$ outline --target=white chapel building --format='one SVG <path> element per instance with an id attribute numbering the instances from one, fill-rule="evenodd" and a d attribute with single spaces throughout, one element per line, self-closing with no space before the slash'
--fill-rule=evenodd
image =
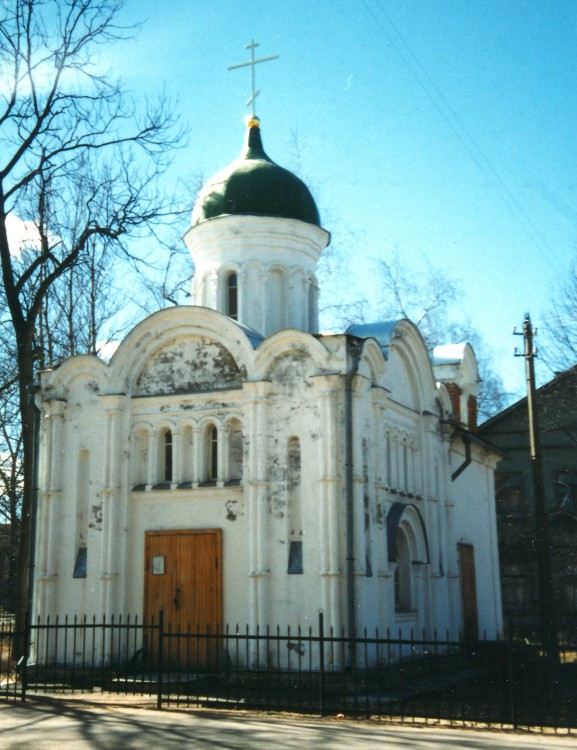
<path id="1" fill-rule="evenodd" d="M 122 342 L 108 364 L 94 356 L 75 356 L 40 376 L 41 429 L 34 604 L 35 615 L 157 616 L 161 609 L 172 626 L 314 626 L 322 609 L 326 627 L 349 634 L 372 628 L 393 631 L 496 637 L 502 628 L 493 474 L 501 453 L 476 436 L 477 367 L 470 345 L 439 346 L 430 357 L 418 329 L 408 320 L 352 326 L 342 334 L 319 334 L 316 265 L 329 240 L 309 190 L 296 176 L 274 163 L 264 152 L 258 119 L 251 119 L 241 156 L 206 183 L 198 198 L 185 239 L 195 265 L 192 304 L 159 311 L 140 322 Z"/>

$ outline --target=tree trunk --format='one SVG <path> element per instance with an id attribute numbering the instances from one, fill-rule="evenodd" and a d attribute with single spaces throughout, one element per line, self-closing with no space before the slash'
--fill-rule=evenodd
<path id="1" fill-rule="evenodd" d="M 16 631 L 23 635 L 32 602 L 31 577 L 33 570 L 31 558 L 34 545 L 33 532 L 35 525 L 35 499 L 36 495 L 35 476 L 35 420 L 34 389 L 34 362 L 31 347 L 19 342 L 18 366 L 19 370 L 19 398 L 22 428 L 23 483 L 17 577 L 16 602 Z M 26 656 L 26 640 L 20 637 L 17 657 Z"/>

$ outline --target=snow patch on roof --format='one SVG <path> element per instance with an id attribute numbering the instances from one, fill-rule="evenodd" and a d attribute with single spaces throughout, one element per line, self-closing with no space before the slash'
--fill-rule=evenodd
<path id="1" fill-rule="evenodd" d="M 462 362 L 465 356 L 465 352 L 467 345 L 466 343 L 462 343 L 458 344 L 446 344 L 437 346 L 433 349 L 432 358 L 432 363 L 435 365 L 452 364 L 458 364 Z"/>

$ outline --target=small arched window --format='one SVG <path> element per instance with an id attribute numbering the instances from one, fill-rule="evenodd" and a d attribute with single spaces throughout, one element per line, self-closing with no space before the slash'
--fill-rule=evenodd
<path id="1" fill-rule="evenodd" d="M 162 476 L 162 481 L 167 482 L 172 482 L 173 474 L 173 438 L 171 430 L 168 429 L 164 432 L 162 440 L 163 467 Z"/>
<path id="2" fill-rule="evenodd" d="M 289 543 L 288 574 L 303 574 L 303 529 L 302 506 L 302 473 L 300 440 L 296 437 L 291 437 L 288 442 L 287 459 L 287 489 L 289 532 Z"/>
<path id="3" fill-rule="evenodd" d="M 392 460 L 391 453 L 392 449 L 391 444 L 391 435 L 388 429 L 385 433 L 385 472 L 386 470 L 385 482 L 388 488 L 392 487 Z"/>
<path id="4" fill-rule="evenodd" d="M 398 527 L 396 535 L 397 565 L 395 570 L 394 581 L 395 611 L 406 612 L 412 610 L 411 591 L 411 565 L 409 545 L 407 537 L 402 527 Z"/>
<path id="5" fill-rule="evenodd" d="M 238 278 L 236 273 L 232 273 L 227 276 L 226 291 L 226 312 L 228 316 L 235 320 L 238 320 Z"/>
<path id="6" fill-rule="evenodd" d="M 216 425 L 211 425 L 208 430 L 207 437 L 207 480 L 211 482 L 216 482 L 218 478 L 218 433 Z"/>
<path id="7" fill-rule="evenodd" d="M 406 493 L 408 492 L 409 480 L 409 456 L 407 440 L 405 437 L 402 442 L 402 469 L 403 473 L 402 486 L 402 490 Z"/>

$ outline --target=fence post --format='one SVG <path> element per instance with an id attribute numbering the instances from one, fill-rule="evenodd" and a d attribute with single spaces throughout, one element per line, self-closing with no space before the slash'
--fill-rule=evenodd
<path id="1" fill-rule="evenodd" d="M 162 709 L 162 697 L 163 675 L 163 645 L 164 623 L 164 614 L 162 608 L 159 612 L 158 631 L 158 671 L 157 694 L 157 709 Z"/>
<path id="2" fill-rule="evenodd" d="M 25 703 L 27 690 L 27 665 L 31 640 L 31 620 L 29 611 L 25 611 L 24 622 L 23 647 L 20 651 L 22 655 L 22 676 L 21 699 Z"/>
<path id="3" fill-rule="evenodd" d="M 325 714 L 325 674 L 324 651 L 324 614 L 321 609 L 319 612 L 319 708 L 321 716 Z"/>
<path id="4" fill-rule="evenodd" d="M 508 671 L 509 693 L 511 716 L 511 722 L 515 731 L 518 727 L 516 711 L 516 699 L 515 680 L 513 664 L 513 646 L 511 630 L 509 627 L 509 634 L 506 642 L 507 652 L 507 665 Z"/>

